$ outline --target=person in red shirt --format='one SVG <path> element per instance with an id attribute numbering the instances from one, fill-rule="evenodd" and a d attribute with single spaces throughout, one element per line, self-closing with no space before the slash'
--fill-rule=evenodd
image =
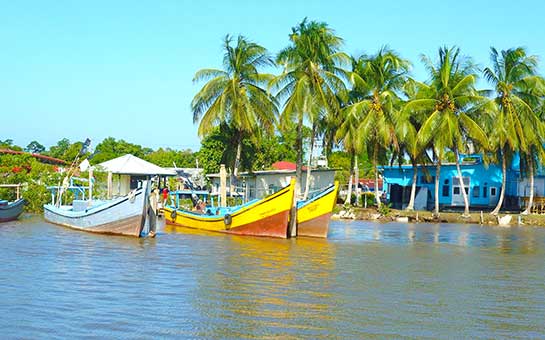
<path id="1" fill-rule="evenodd" d="M 163 202 L 163 206 L 165 206 L 167 202 L 169 190 L 168 191 L 168 187 L 164 187 L 166 188 L 163 188 L 162 192 Z"/>

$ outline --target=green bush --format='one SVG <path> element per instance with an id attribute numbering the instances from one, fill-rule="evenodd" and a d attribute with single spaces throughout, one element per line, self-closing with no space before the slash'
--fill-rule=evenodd
<path id="1" fill-rule="evenodd" d="M 391 203 L 387 203 L 389 204 L 380 204 L 382 205 L 378 208 L 378 212 L 382 215 L 384 216 L 388 216 L 390 214 L 391 210 Z"/>

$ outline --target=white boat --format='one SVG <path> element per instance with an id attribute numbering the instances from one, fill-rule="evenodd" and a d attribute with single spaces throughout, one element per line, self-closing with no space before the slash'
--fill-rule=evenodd
<path id="1" fill-rule="evenodd" d="M 140 188 L 132 190 L 128 195 L 108 200 L 75 199 L 70 205 L 63 205 L 59 204 L 59 198 L 55 199 L 57 190 L 63 190 L 62 188 L 56 187 L 49 187 L 52 192 L 52 203 L 44 205 L 44 218 L 48 221 L 52 223 L 76 229 L 90 232 L 133 236 L 138 237 L 153 236 L 156 230 L 150 230 L 149 225 L 155 226 L 155 223 L 146 223 L 149 207 L 149 188 L 148 181 L 143 181 Z M 85 187 L 71 185 L 64 188 L 66 190 L 79 190 L 85 194 Z"/>

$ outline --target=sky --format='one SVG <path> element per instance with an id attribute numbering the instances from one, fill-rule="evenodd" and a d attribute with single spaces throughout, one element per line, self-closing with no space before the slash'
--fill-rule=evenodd
<path id="1" fill-rule="evenodd" d="M 500 49 L 522 46 L 545 62 L 545 28 L 542 21 L 545 5 L 537 1 L 349 1 L 211 1 L 158 0 L 154 1 L 77 1 L 16 1 L 0 0 L 0 140 L 13 139 L 15 144 L 25 146 L 34 139 L 48 147 L 65 137 L 73 142 L 90 138 L 95 145 L 108 136 L 153 148 L 199 149 L 200 141 L 192 117 L 190 102 L 203 83 L 194 84 L 192 80 L 196 71 L 202 68 L 220 68 L 223 54 L 221 48 L 223 36 L 241 34 L 267 48 L 272 55 L 289 44 L 288 36 L 292 28 L 304 18 L 326 22 L 345 42 L 344 51 L 352 55 L 376 52 L 382 45 L 388 45 L 413 63 L 412 76 L 425 81 L 427 77 L 419 56 L 425 54 L 435 59 L 439 47 L 456 45 L 482 67 L 488 66 L 490 45 Z"/>

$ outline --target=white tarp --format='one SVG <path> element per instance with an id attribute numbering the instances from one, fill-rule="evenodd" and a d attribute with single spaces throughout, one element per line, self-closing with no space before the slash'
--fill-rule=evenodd
<path id="1" fill-rule="evenodd" d="M 136 175 L 152 175 L 175 176 L 176 172 L 172 170 L 165 169 L 130 154 L 122 156 L 99 164 L 96 166 L 101 168 L 105 171 L 115 174 Z"/>

